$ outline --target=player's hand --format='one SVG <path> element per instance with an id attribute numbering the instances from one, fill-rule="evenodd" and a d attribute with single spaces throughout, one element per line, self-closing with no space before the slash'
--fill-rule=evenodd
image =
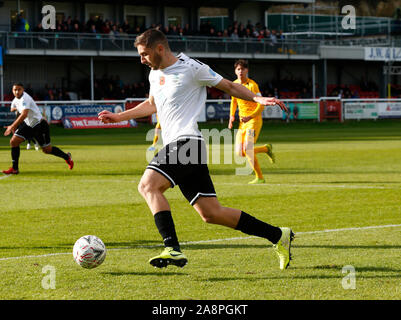
<path id="1" fill-rule="evenodd" d="M 251 116 L 244 116 L 246 117 L 242 117 L 241 120 L 243 123 L 247 123 L 249 121 L 254 117 Z"/>
<path id="2" fill-rule="evenodd" d="M 288 109 L 282 101 L 278 99 L 273 97 L 272 98 L 257 96 L 255 98 L 254 96 L 254 101 L 260 104 L 265 105 L 271 106 L 278 105 L 283 111 L 288 112 Z"/>
<path id="3" fill-rule="evenodd" d="M 98 119 L 102 121 L 104 123 L 113 123 L 118 122 L 120 121 L 118 116 L 119 115 L 106 110 L 102 110 L 98 115 Z"/>
<path id="4" fill-rule="evenodd" d="M 15 131 L 15 130 L 13 126 L 11 125 L 9 126 L 5 126 L 6 129 L 4 133 L 4 136 L 7 136 L 12 133 L 13 135 Z"/>
<path id="5" fill-rule="evenodd" d="M 230 129 L 232 129 L 233 125 L 233 123 L 235 120 L 235 116 L 230 116 L 228 127 Z"/>

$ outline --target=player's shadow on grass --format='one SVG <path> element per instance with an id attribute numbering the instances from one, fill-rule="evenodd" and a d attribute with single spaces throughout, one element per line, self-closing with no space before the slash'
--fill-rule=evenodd
<path id="1" fill-rule="evenodd" d="M 198 281 L 204 282 L 205 281 L 215 282 L 234 281 L 248 281 L 250 282 L 262 280 L 275 280 L 292 279 L 305 280 L 318 279 L 316 280 L 323 279 L 337 279 L 341 280 L 344 276 L 341 272 L 340 275 L 327 275 L 321 274 L 299 275 L 295 275 L 283 274 L 279 276 L 263 276 L 251 277 L 253 276 L 247 277 L 228 277 L 226 278 L 220 277 L 203 279 Z M 399 279 L 401 275 L 397 274 L 392 274 L 388 275 L 359 275 L 365 279 L 381 279 L 390 278 Z M 358 277 L 358 270 L 356 270 L 357 274 Z"/>
<path id="2" fill-rule="evenodd" d="M 318 183 L 337 184 L 355 184 L 359 183 L 366 184 L 400 184 L 401 182 L 401 180 L 397 181 L 372 181 L 360 180 L 362 181 L 356 180 L 352 180 L 354 181 L 317 181 L 313 183 Z"/>
<path id="3" fill-rule="evenodd" d="M 318 266 L 297 267 L 292 266 L 289 268 L 287 273 L 279 276 L 271 275 L 273 276 L 261 276 L 248 273 L 249 277 L 242 276 L 236 277 L 221 277 L 207 278 L 206 281 L 216 282 L 245 280 L 246 281 L 264 280 L 289 279 L 298 279 L 302 280 L 319 279 L 342 279 L 343 277 L 342 270 L 343 266 L 337 265 L 322 265 Z M 399 279 L 401 276 L 401 270 L 384 267 L 367 266 L 361 267 L 355 266 L 356 276 L 365 279 L 388 278 L 392 278 Z M 303 270 L 310 270 L 313 274 L 294 275 L 291 271 L 301 271 Z M 315 273 L 320 270 L 325 271 L 332 271 L 337 274 L 317 274 Z M 364 273 L 372 272 L 376 273 L 380 272 L 385 273 L 391 273 L 389 274 L 373 274 L 375 275 L 364 274 Z M 283 271 L 277 271 L 281 273 Z M 205 279 L 201 280 L 205 282 Z"/>
<path id="4" fill-rule="evenodd" d="M 330 170 L 316 170 L 309 168 L 274 168 L 266 171 L 266 174 L 271 175 L 294 174 L 307 174 L 305 175 L 313 174 L 317 175 L 340 174 L 366 174 L 366 171 L 362 170 L 354 170 L 341 171 L 341 168 Z M 218 167 L 214 167 L 214 165 L 209 165 L 210 175 L 231 175 L 235 174 L 235 170 L 244 167 L 243 165 L 239 165 L 234 167 L 228 167 L 224 168 Z M 385 171 L 386 174 L 399 174 L 399 171 L 393 170 L 395 171 Z M 369 171 L 370 174 L 383 174 L 383 171 Z M 248 177 L 252 175 L 238 175 L 238 177 Z M 352 182 L 343 182 L 346 183 L 358 183 L 358 181 Z M 320 183 L 330 183 L 332 182 L 323 181 Z M 366 183 L 373 183 L 375 182 L 366 181 Z M 380 183 L 388 183 L 386 182 L 377 182 Z M 339 181 L 334 183 L 340 183 Z M 317 183 L 316 181 L 312 183 Z M 359 182 L 360 183 L 364 182 Z"/>
<path id="5" fill-rule="evenodd" d="M 97 182 L 94 176 L 106 176 L 106 177 L 110 176 L 115 178 L 119 176 L 132 176 L 137 175 L 142 176 L 146 166 L 144 164 L 143 168 L 137 169 L 131 169 L 128 171 L 120 172 L 122 171 L 112 171 L 106 172 L 91 170 L 93 171 L 78 171 L 76 168 L 71 171 L 64 168 L 60 168 L 60 170 L 48 171 L 49 170 L 27 171 L 23 171 L 23 176 L 30 177 L 38 177 L 39 179 L 44 178 L 49 179 L 52 177 L 74 178 L 79 177 L 83 177 L 87 176 L 89 177 L 93 177 L 93 182 Z"/>
<path id="6" fill-rule="evenodd" d="M 160 269 L 159 269 L 154 272 L 132 272 L 130 271 L 126 272 L 122 271 L 118 272 L 102 272 L 102 274 L 114 276 L 155 276 L 159 277 L 166 276 L 187 276 L 188 274 L 189 273 L 178 272 L 160 271 Z"/>
<path id="7" fill-rule="evenodd" d="M 294 248 L 303 248 L 332 249 L 401 249 L 401 245 L 302 245 L 292 244 L 291 246 Z"/>
<path id="8" fill-rule="evenodd" d="M 229 243 L 223 244 L 182 244 L 181 246 L 183 250 L 197 250 L 218 249 L 232 249 L 251 248 L 255 248 L 266 249 L 271 247 L 267 241 L 266 245 L 246 244 L 233 244 Z"/>
<path id="9" fill-rule="evenodd" d="M 360 272 L 360 273 L 365 272 L 394 272 L 398 273 L 398 275 L 401 279 L 401 269 L 395 269 L 386 267 L 378 266 L 354 266 L 357 273 Z M 298 267 L 294 267 L 294 269 L 301 270 L 301 269 L 308 270 L 339 270 L 341 271 L 344 266 L 340 265 L 316 265 L 318 266 Z"/>

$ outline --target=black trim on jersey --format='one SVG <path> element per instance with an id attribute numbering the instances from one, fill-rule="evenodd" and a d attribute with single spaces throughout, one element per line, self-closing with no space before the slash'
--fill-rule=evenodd
<path id="1" fill-rule="evenodd" d="M 193 60 L 200 64 L 201 65 L 202 65 L 204 64 L 195 58 L 192 58 L 192 60 Z"/>

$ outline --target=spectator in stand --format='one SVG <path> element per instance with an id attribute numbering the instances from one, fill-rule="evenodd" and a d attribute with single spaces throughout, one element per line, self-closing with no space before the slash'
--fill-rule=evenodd
<path id="1" fill-rule="evenodd" d="M 141 32 L 139 25 L 138 27 L 137 25 L 134 29 L 133 33 L 136 34 L 140 34 Z"/>
<path id="2" fill-rule="evenodd" d="M 299 94 L 299 98 L 302 99 L 308 99 L 312 98 L 312 95 L 311 94 L 306 87 L 303 87 L 302 92 Z"/>
<path id="3" fill-rule="evenodd" d="M 17 14 L 15 26 L 15 31 L 20 32 L 26 32 L 27 30 L 27 26 L 26 28 L 27 23 L 25 19 L 23 17 L 21 13 L 20 13 L 18 14 Z M 29 28 L 28 29 L 29 31 Z"/>
<path id="4" fill-rule="evenodd" d="M 193 34 L 193 32 L 190 27 L 188 23 L 186 24 L 185 25 L 183 29 L 183 35 L 188 36 L 194 35 Z"/>
<path id="5" fill-rule="evenodd" d="M 178 36 L 179 34 L 178 35 L 178 30 L 176 25 L 170 25 L 169 31 L 168 35 L 173 36 Z"/>
<path id="6" fill-rule="evenodd" d="M 217 34 L 214 28 L 212 27 L 209 32 L 209 37 L 217 37 Z"/>
<path id="7" fill-rule="evenodd" d="M 271 39 L 271 33 L 269 29 L 266 29 L 265 32 L 265 42 L 268 42 L 269 45 L 273 46 Z"/>
<path id="8" fill-rule="evenodd" d="M 272 30 L 271 33 L 270 37 L 272 45 L 274 46 L 277 45 L 278 42 L 277 41 L 276 30 Z"/>
<path id="9" fill-rule="evenodd" d="M 73 28 L 71 32 L 77 33 L 81 32 L 81 29 L 79 24 L 75 23 L 74 22 Z"/>
<path id="10" fill-rule="evenodd" d="M 95 34 L 98 33 L 96 27 L 96 25 L 92 24 L 94 25 L 90 25 L 90 28 L 89 33 Z"/>
<path id="11" fill-rule="evenodd" d="M 359 94 L 357 90 L 353 91 L 351 98 L 355 99 L 359 99 L 360 98 Z"/>
<path id="12" fill-rule="evenodd" d="M 124 21 L 120 27 L 121 28 L 123 32 L 120 31 L 120 33 L 124 33 L 128 34 L 130 30 L 130 26 L 128 22 L 128 20 L 124 20 Z"/>
<path id="13" fill-rule="evenodd" d="M 41 23 L 40 23 L 35 27 L 34 27 L 32 31 L 35 32 L 44 32 L 45 30 L 43 28 Z"/>
<path id="14" fill-rule="evenodd" d="M 249 39 L 253 38 L 253 36 L 251 30 L 252 29 L 247 28 L 246 27 L 245 32 L 244 38 Z"/>
<path id="15" fill-rule="evenodd" d="M 234 29 L 233 26 L 229 25 L 227 28 L 227 31 L 229 38 L 233 32 Z"/>
<path id="16" fill-rule="evenodd" d="M 71 16 L 70 15 L 64 23 L 63 23 L 65 27 L 64 28 L 65 31 L 68 32 L 72 32 L 73 30 L 73 25 Z"/>
<path id="17" fill-rule="evenodd" d="M 254 26 L 253 25 L 250 19 L 249 21 L 248 19 L 246 27 L 247 28 L 251 30 L 252 30 Z"/>
<path id="18" fill-rule="evenodd" d="M 262 30 L 260 30 L 258 35 L 257 38 L 259 41 L 260 41 L 265 38 L 265 32 L 262 28 Z"/>
<path id="19" fill-rule="evenodd" d="M 232 33 L 230 37 L 233 41 L 238 41 L 239 39 L 238 30 L 239 29 L 235 28 Z"/>
<path id="20" fill-rule="evenodd" d="M 118 31 L 119 31 L 119 36 L 122 37 L 127 37 L 128 35 L 128 33 L 124 31 L 124 28 L 122 27 L 120 27 Z"/>
<path id="21" fill-rule="evenodd" d="M 257 30 L 256 27 L 253 27 L 252 30 L 252 37 L 254 38 L 258 38 L 259 36 L 259 32 L 261 32 Z"/>
<path id="22" fill-rule="evenodd" d="M 239 38 L 244 38 L 246 35 L 246 30 L 242 23 L 240 23 L 238 30 L 238 34 Z"/>

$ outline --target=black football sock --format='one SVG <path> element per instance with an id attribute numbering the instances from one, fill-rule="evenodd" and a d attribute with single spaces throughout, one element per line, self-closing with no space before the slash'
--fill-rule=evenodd
<path id="1" fill-rule="evenodd" d="M 58 147 L 52 146 L 52 149 L 51 154 L 58 157 L 65 159 L 63 160 L 68 160 L 69 158 L 68 154 L 65 153 L 60 149 Z"/>
<path id="2" fill-rule="evenodd" d="M 20 155 L 20 148 L 18 145 L 17 147 L 13 147 L 11 148 L 12 166 L 14 170 L 18 170 L 19 159 Z"/>
<path id="3" fill-rule="evenodd" d="M 247 234 L 265 238 L 275 244 L 280 240 L 282 233 L 281 229 L 277 227 L 268 224 L 262 221 L 257 219 L 250 215 L 242 211 L 241 210 L 241 215 L 237 226 L 235 229 Z"/>
<path id="4" fill-rule="evenodd" d="M 163 240 L 165 247 L 173 247 L 175 251 L 180 251 L 180 248 L 178 240 L 176 233 L 173 219 L 171 213 L 171 211 L 160 211 L 154 215 L 155 222 L 159 232 L 163 239 Z"/>

